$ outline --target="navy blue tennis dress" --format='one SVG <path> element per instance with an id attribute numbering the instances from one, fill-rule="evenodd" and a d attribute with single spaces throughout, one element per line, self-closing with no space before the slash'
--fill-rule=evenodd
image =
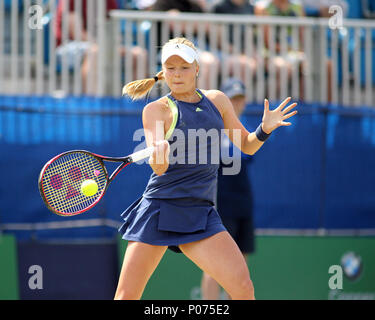
<path id="1" fill-rule="evenodd" d="M 128 207 L 120 216 L 125 220 L 119 230 L 125 240 L 136 241 L 156 245 L 167 246 L 175 252 L 181 252 L 178 245 L 203 239 L 222 231 L 226 230 L 215 208 L 215 203 L 217 188 L 217 178 L 220 159 L 219 155 L 221 136 L 221 131 L 224 127 L 222 116 L 215 106 L 198 88 L 197 93 L 201 99 L 196 103 L 190 103 L 177 100 L 169 94 L 167 97 L 168 103 L 174 117 L 171 128 L 166 134 L 166 138 L 169 142 L 171 150 L 169 158 L 170 163 L 166 172 L 160 176 L 152 173 L 143 195 Z"/>

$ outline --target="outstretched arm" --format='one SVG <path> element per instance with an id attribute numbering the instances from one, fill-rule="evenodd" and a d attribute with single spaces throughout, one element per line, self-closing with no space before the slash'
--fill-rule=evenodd
<path id="1" fill-rule="evenodd" d="M 264 142 L 259 140 L 255 131 L 250 133 L 242 124 L 235 113 L 231 102 L 229 98 L 219 91 L 216 91 L 214 102 L 218 107 L 222 115 L 224 123 L 224 128 L 228 130 L 228 135 L 231 141 L 244 153 L 252 155 L 258 151 Z M 269 103 L 266 98 L 264 102 L 264 112 L 262 120 L 261 127 L 264 133 L 269 134 L 280 126 L 291 126 L 290 122 L 283 121 L 297 114 L 297 111 L 290 112 L 298 103 L 292 103 L 291 105 L 287 106 L 291 99 L 289 96 L 274 110 L 269 110 Z"/>

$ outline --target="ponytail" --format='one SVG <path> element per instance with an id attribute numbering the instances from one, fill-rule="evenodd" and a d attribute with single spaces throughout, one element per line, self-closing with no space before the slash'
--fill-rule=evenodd
<path id="1" fill-rule="evenodd" d="M 140 99 L 148 94 L 151 90 L 157 81 L 161 80 L 165 80 L 164 79 L 163 71 L 161 71 L 155 76 L 156 77 L 139 80 L 137 80 L 130 82 L 123 87 L 122 93 L 123 95 L 127 95 L 134 100 Z"/>

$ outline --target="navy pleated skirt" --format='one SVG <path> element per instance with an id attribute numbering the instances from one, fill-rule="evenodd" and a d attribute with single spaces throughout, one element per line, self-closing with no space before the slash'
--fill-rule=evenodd
<path id="1" fill-rule="evenodd" d="M 220 216 L 211 202 L 203 200 L 191 198 L 169 199 L 163 199 L 147 198 L 141 197 L 134 202 L 123 212 L 121 216 L 125 221 L 119 229 L 122 238 L 126 240 L 146 243 L 154 245 L 167 246 L 172 250 L 176 252 L 181 252 L 178 246 L 182 244 L 200 240 L 226 230 L 222 223 Z"/>

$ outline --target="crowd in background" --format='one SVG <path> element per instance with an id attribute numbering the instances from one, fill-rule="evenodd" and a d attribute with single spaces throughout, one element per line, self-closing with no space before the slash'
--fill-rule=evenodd
<path id="1" fill-rule="evenodd" d="M 118 8 L 125 9 L 147 10 L 162 11 L 173 10 L 195 12 L 224 13 L 243 14 L 251 14 L 256 13 L 257 9 L 276 6 L 280 3 L 288 3 L 293 6 L 299 6 L 302 10 L 303 14 L 307 16 L 320 17 L 327 17 L 331 15 L 329 9 L 331 6 L 338 5 L 342 8 L 345 16 L 351 18 L 374 18 L 375 14 L 375 1 L 371 0 L 290 0 L 284 1 L 262 0 L 183 0 L 179 1 L 169 0 L 117 0 Z M 281 9 L 277 14 L 284 15 L 289 15 L 290 12 L 285 11 Z M 275 12 L 279 10 L 273 8 L 272 11 Z"/>
<path id="2" fill-rule="evenodd" d="M 161 11 L 176 14 L 183 12 L 227 14 L 250 14 L 260 16 L 276 16 L 301 17 L 305 16 L 328 17 L 338 11 L 329 9 L 335 5 L 341 6 L 344 16 L 348 16 L 349 8 L 354 2 L 350 0 L 322 0 L 318 1 L 306 0 L 181 0 L 107 0 L 107 11 L 114 9 Z M 211 88 L 210 81 L 210 74 L 215 73 L 220 80 L 220 62 L 229 67 L 228 75 L 232 76 L 236 67 L 240 70 L 242 80 L 245 81 L 245 72 L 250 71 L 253 77 L 256 72 L 257 59 L 253 56 L 247 56 L 244 52 L 244 42 L 242 33 L 242 51 L 236 55 L 233 51 L 233 32 L 229 33 L 229 52 L 222 53 L 218 56 L 207 50 L 201 49 L 199 58 L 201 67 L 199 82 L 201 88 Z M 269 69 L 271 64 L 276 71 L 277 84 L 280 80 L 280 70 L 285 68 L 290 79 L 293 66 L 301 70 L 299 74 L 303 74 L 303 50 L 292 50 L 289 46 L 287 55 L 280 55 L 280 45 L 279 36 L 276 34 L 276 56 L 271 59 L 267 58 L 268 40 L 268 30 L 265 29 L 265 64 Z M 95 64 L 97 48 L 95 44 L 91 46 L 91 65 L 84 53 L 88 48 L 85 44 L 80 44 L 79 49 L 73 46 L 72 50 L 82 55 L 82 71 L 83 87 L 85 88 L 88 71 Z M 367 0 L 361 0 L 360 7 L 358 0 L 356 9 L 360 8 L 357 18 L 369 18 L 374 14 L 375 1 Z M 137 62 L 142 61 L 145 66 L 147 62 L 147 52 L 144 48 L 134 47 L 131 52 L 134 70 L 133 74 L 137 74 Z M 74 40 L 74 34 L 76 18 L 74 14 L 74 0 L 69 0 L 69 10 L 73 13 L 69 17 L 69 37 Z M 61 18 L 63 1 L 60 0 L 58 6 L 57 31 L 58 46 L 61 40 Z M 83 10 L 82 23 L 83 28 L 82 41 L 86 41 L 85 27 L 87 27 L 86 0 L 82 0 L 82 6 Z M 327 63 L 328 77 L 330 77 L 331 64 Z M 300 86 L 300 96 L 303 97 L 303 80 Z M 60 48 L 58 52 L 63 54 L 67 51 Z M 355 14 L 355 10 L 351 7 L 351 15 Z M 162 46 L 159 35 L 158 47 Z M 173 38 L 173 23 L 170 32 Z M 125 49 L 121 53 L 122 57 L 126 54 Z M 149 77 L 148 73 L 140 76 Z M 292 31 L 288 29 L 288 37 Z M 183 29 L 182 35 L 186 34 Z M 301 40 L 304 35 L 300 34 Z"/>
<path id="3" fill-rule="evenodd" d="M 329 17 L 337 12 L 336 8 L 340 5 L 344 17 L 360 19 L 373 19 L 375 15 L 375 0 L 177 0 L 106 0 L 106 7 L 107 13 L 113 9 L 160 11 L 175 15 L 180 12 L 253 15 L 259 16 L 310 17 Z M 79 60 L 82 83 L 82 93 L 93 94 L 97 91 L 96 81 L 91 80 L 96 78 L 98 45 L 95 36 L 90 36 L 88 31 L 87 0 L 81 0 L 82 16 L 78 17 L 75 11 L 76 0 L 58 0 L 55 24 L 57 65 L 61 65 L 62 57 L 68 57 L 68 66 L 71 71 Z M 209 47 L 199 49 L 199 59 L 201 68 L 198 85 L 203 89 L 214 88 L 210 79 L 214 73 L 220 85 L 221 80 L 220 66 L 225 65 L 228 69 L 227 77 L 236 74 L 245 82 L 245 73 L 250 74 L 255 80 L 258 55 L 249 56 L 245 52 L 244 33 L 241 29 L 241 49 L 234 48 L 233 29 L 229 29 L 228 50 L 222 50 L 220 40 L 217 53 L 212 52 Z M 304 54 L 302 45 L 303 29 L 299 30 L 300 45 L 297 49 L 291 47 L 291 43 L 287 43 L 287 53 L 281 54 L 279 29 L 276 29 L 275 42 L 275 55 L 269 56 L 269 31 L 267 26 L 264 31 L 265 41 L 262 56 L 267 73 L 270 69 L 275 70 L 276 85 L 279 87 L 281 70 L 287 70 L 287 79 L 291 80 L 292 70 L 298 69 L 300 80 L 299 95 L 302 99 L 304 93 L 302 77 L 304 71 Z M 140 74 L 137 65 L 148 66 L 148 49 L 135 45 L 131 48 L 120 48 L 120 56 L 132 55 L 132 74 L 136 77 L 149 77 L 148 68 L 140 68 L 145 74 Z M 62 44 L 62 16 L 65 9 L 68 13 L 68 39 Z M 190 39 L 197 44 L 197 29 L 202 26 L 202 21 L 197 21 L 193 28 L 194 39 Z M 330 84 L 331 70 L 331 62 L 327 61 L 328 84 Z M 163 45 L 160 34 L 160 27 L 158 27 L 158 34 L 157 47 L 159 48 Z M 80 26 L 80 40 L 76 36 L 77 24 Z M 170 22 L 170 36 L 172 39 L 174 24 Z M 10 8 L 12 1 L 5 0 L 5 8 Z M 46 11 L 48 11 L 49 1 L 43 0 Z M 291 28 L 287 28 L 287 38 L 291 38 Z M 62 9 L 65 4 L 69 4 L 69 8 Z M 186 36 L 185 30 L 181 30 L 182 36 Z M 206 39 L 209 38 L 207 27 Z M 23 2 L 19 1 L 19 9 Z M 275 88 L 280 93 L 280 87 Z M 92 82 L 88 87 L 88 80 Z M 330 91 L 328 87 L 328 96 Z"/>

